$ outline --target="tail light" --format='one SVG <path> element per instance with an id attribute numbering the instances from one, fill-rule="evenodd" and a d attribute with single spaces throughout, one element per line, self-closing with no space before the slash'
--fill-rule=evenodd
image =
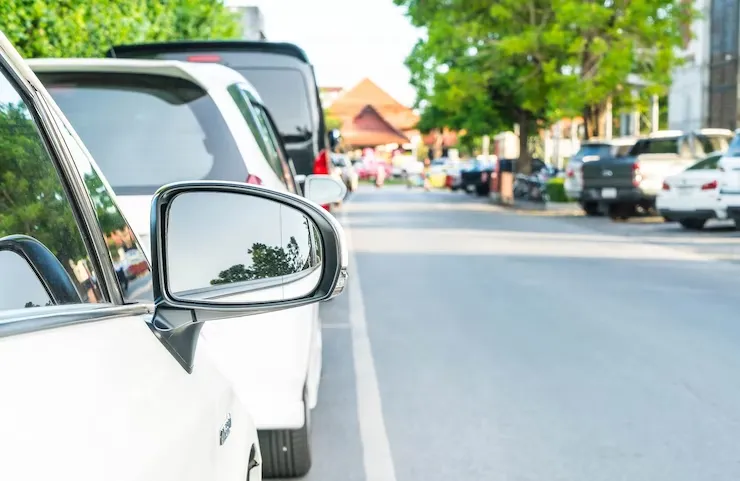
<path id="1" fill-rule="evenodd" d="M 246 180 L 247 185 L 248 184 L 259 185 L 263 185 L 261 178 L 255 175 L 251 174 L 249 174 Z"/>
<path id="2" fill-rule="evenodd" d="M 569 178 L 573 178 L 574 176 L 574 172 L 572 168 L 570 166 L 566 171 L 566 176 Z"/>
<path id="3" fill-rule="evenodd" d="M 327 175 L 330 173 L 329 164 L 329 156 L 327 150 L 322 150 L 317 156 L 314 163 L 313 170 L 313 174 L 320 175 Z"/>
<path id="4" fill-rule="evenodd" d="M 222 58 L 218 55 L 193 55 L 187 57 L 187 61 L 192 62 L 217 63 L 221 62 Z"/>
<path id="5" fill-rule="evenodd" d="M 643 176 L 640 170 L 640 164 L 636 162 L 632 165 L 633 177 L 633 186 L 638 187 L 643 179 Z"/>
<path id="6" fill-rule="evenodd" d="M 313 170 L 313 174 L 318 175 L 330 175 L 329 160 L 329 156 L 328 151 L 324 148 L 317 156 L 314 162 Z M 325 210 L 330 211 L 331 206 L 327 204 L 322 206 Z"/>
<path id="7" fill-rule="evenodd" d="M 670 187 L 668 183 L 664 181 L 662 185 L 662 190 L 667 191 L 671 190 L 670 189 Z"/>
<path id="8" fill-rule="evenodd" d="M 718 185 L 718 184 L 717 180 L 713 180 L 713 181 L 706 183 L 701 186 L 701 190 L 712 190 L 717 189 Z"/>

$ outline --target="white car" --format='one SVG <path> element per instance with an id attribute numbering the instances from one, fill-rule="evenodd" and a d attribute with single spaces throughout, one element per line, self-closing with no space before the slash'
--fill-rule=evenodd
<path id="1" fill-rule="evenodd" d="M 223 65 L 212 63 L 195 63 L 166 60 L 94 59 L 33 59 L 29 63 L 87 146 L 114 190 L 125 215 L 131 223 L 143 245 L 149 242 L 150 217 L 152 197 L 162 185 L 183 180 L 224 180 L 257 184 L 278 192 L 295 192 L 295 183 L 286 160 L 280 157 L 279 139 L 258 94 L 241 74 Z M 318 303 L 255 316 L 249 322 L 208 324 L 202 333 L 217 348 L 221 368 L 233 381 L 238 394 L 249 408 L 259 431 L 263 454 L 265 475 L 277 477 L 303 476 L 311 466 L 310 411 L 317 405 L 322 361 L 322 342 Z M 260 227 L 259 216 L 252 221 L 247 211 L 244 221 Z M 341 183 L 337 182 L 338 203 L 344 196 Z M 204 233 L 213 236 L 208 223 L 203 223 Z"/>
<path id="2" fill-rule="evenodd" d="M 691 166 L 681 173 L 668 177 L 664 180 L 662 188 L 656 198 L 656 207 L 660 214 L 668 221 L 677 221 L 686 229 L 697 230 L 703 228 L 707 221 L 711 219 L 727 219 L 727 209 L 720 191 L 723 174 L 717 167 L 722 154 L 717 151 Z"/>
<path id="3" fill-rule="evenodd" d="M 740 128 L 736 132 L 726 151 L 718 162 L 718 168 L 722 173 L 720 190 L 722 195 L 722 202 L 726 208 L 728 217 L 734 220 L 737 226 L 740 226 Z"/>
<path id="4" fill-rule="evenodd" d="M 316 204 L 293 194 L 242 183 L 190 181 L 164 185 L 153 198 L 151 223 L 152 264 L 147 263 L 125 291 L 114 269 L 114 252 L 142 248 L 118 207 L 116 196 L 83 145 L 40 82 L 0 32 L 0 187 L 5 195 L 0 202 L 0 338 L 0 408 L 0 479 L 20 481 L 55 479 L 86 481 L 260 481 L 263 461 L 254 422 L 231 378 L 220 370 L 217 354 L 224 349 L 208 333 L 212 326 L 261 324 L 257 316 L 319 302 L 336 296 L 345 286 L 347 257 L 340 225 Z M 210 280 L 237 260 L 255 273 L 260 256 L 240 250 L 234 260 L 233 238 L 287 251 L 293 273 L 232 284 L 246 293 L 271 280 L 283 295 L 265 295 L 259 303 L 214 295 L 221 292 Z M 321 178 L 307 178 L 307 188 L 318 198 L 330 195 L 333 184 Z M 189 294 L 182 284 L 200 286 L 199 296 Z"/>

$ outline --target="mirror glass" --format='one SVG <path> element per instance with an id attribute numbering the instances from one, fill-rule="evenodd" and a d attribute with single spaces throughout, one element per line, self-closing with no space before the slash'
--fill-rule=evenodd
<path id="1" fill-rule="evenodd" d="M 307 178 L 304 188 L 305 197 L 318 204 L 322 205 L 338 203 L 343 200 L 346 193 L 346 187 L 340 180 L 328 175 L 310 175 Z"/>
<path id="2" fill-rule="evenodd" d="M 318 229 L 310 219 L 297 209 L 272 200 L 239 193 L 211 192 L 185 192 L 175 197 L 170 205 L 167 218 L 165 264 L 168 289 L 173 298 L 186 301 L 197 301 L 221 304 L 250 304 L 303 298 L 311 294 L 320 283 L 322 272 L 322 240 Z"/>

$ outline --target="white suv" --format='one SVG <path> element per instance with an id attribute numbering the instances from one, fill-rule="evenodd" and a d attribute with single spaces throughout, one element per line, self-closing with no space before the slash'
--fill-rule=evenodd
<path id="1" fill-rule="evenodd" d="M 28 62 L 88 148 L 112 186 L 123 211 L 146 250 L 149 243 L 152 198 L 162 185 L 185 180 L 245 182 L 262 186 L 276 192 L 296 192 L 296 187 L 287 159 L 283 156 L 278 136 L 271 131 L 269 115 L 260 103 L 259 95 L 239 73 L 222 65 L 156 60 L 96 59 L 35 59 Z M 249 408 L 259 432 L 265 460 L 263 470 L 266 475 L 284 477 L 304 475 L 311 466 L 309 426 L 310 412 L 317 402 L 321 370 L 322 342 L 318 303 L 254 316 L 249 322 L 208 324 L 202 333 L 217 350 L 215 360 L 233 382 L 237 393 Z M 246 211 L 243 222 L 259 231 L 264 220 L 256 213 Z M 216 236 L 209 221 L 199 226 L 208 236 Z M 213 281 L 220 282 L 234 273 L 227 272 Z M 337 182 L 336 195 L 343 196 L 342 185 Z M 244 255 L 252 246 L 244 240 Z M 225 251 L 230 239 L 222 239 Z"/>

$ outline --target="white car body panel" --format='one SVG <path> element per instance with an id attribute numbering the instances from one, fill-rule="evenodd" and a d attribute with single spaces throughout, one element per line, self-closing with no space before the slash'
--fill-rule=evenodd
<path id="1" fill-rule="evenodd" d="M 719 219 L 727 218 L 726 208 L 718 189 L 702 190 L 701 186 L 715 180 L 720 183 L 722 177 L 721 172 L 714 170 L 687 170 L 679 174 L 666 178 L 664 182 L 670 186 L 670 190 L 660 190 L 656 198 L 656 206 L 658 210 L 688 211 L 705 210 L 713 210 Z"/>
<path id="2" fill-rule="evenodd" d="M 304 422 L 303 395 L 305 386 L 310 409 L 317 404 L 321 367 L 321 353 L 322 345 L 318 303 L 302 307 L 232 320 L 226 323 L 205 323 L 201 336 L 208 338 L 215 347 L 212 353 L 216 361 L 232 380 L 239 396 L 249 409 L 258 429 L 294 429 L 302 427 Z M 176 76 L 195 82 L 207 91 L 223 114 L 251 174 L 259 176 L 265 187 L 286 192 L 286 187 L 268 164 L 241 113 L 226 89 L 230 84 L 239 83 L 252 87 L 240 73 L 219 64 L 203 64 L 164 60 L 85 59 L 35 59 L 28 62 L 35 71 L 109 71 L 153 73 Z M 117 195 L 116 200 L 150 260 L 151 256 L 150 224 L 151 195 Z"/>
<path id="3" fill-rule="evenodd" d="M 23 481 L 59 478 L 60 473 L 74 473 L 74 480 L 87 481 L 107 480 L 114 481 L 200 481 L 204 479 L 242 481 L 246 478 L 249 449 L 257 441 L 249 413 L 239 401 L 230 381 L 210 358 L 208 340 L 200 339 L 194 371 L 189 375 L 156 338 L 145 322 L 145 316 L 121 316 L 108 319 L 0 338 L 0 364 L 14 368 L 0 370 L 0 383 L 5 393 L 24 393 L 20 396 L 3 396 L 3 408 L 0 412 L 0 425 L 5 436 L 0 436 L 0 450 L 3 460 L 0 464 L 0 479 Z M 223 413 L 230 413 L 232 420 L 231 434 L 223 445 L 219 445 L 219 430 L 226 420 Z M 49 307 L 50 311 L 66 310 L 71 313 L 91 308 L 84 305 Z M 260 478 L 255 467 L 252 480 Z"/>

